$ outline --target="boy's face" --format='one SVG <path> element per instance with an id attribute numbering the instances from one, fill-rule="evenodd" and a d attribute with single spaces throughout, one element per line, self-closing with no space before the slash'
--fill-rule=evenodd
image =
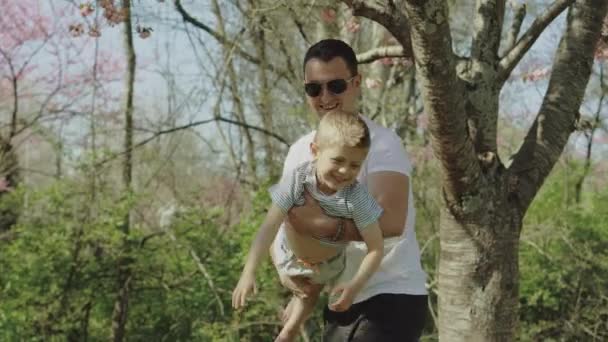
<path id="1" fill-rule="evenodd" d="M 364 161 L 367 155 L 368 149 L 364 148 L 335 145 L 325 146 L 318 147 L 314 142 L 311 146 L 311 150 L 316 162 L 317 177 L 322 190 L 324 189 L 333 191 L 337 191 L 355 182 Z"/>
<path id="2" fill-rule="evenodd" d="M 321 117 L 329 111 L 338 109 L 355 114 L 357 113 L 357 99 L 360 89 L 361 75 L 352 76 L 344 59 L 338 56 L 327 62 L 314 58 L 308 61 L 305 66 L 304 77 L 305 84 L 317 84 L 321 86 L 321 89 L 317 96 L 313 96 L 306 94 L 309 106 Z M 337 94 L 329 90 L 333 88 L 326 83 L 331 81 L 338 81 L 333 84 L 346 82 L 346 88 L 341 92 Z"/>

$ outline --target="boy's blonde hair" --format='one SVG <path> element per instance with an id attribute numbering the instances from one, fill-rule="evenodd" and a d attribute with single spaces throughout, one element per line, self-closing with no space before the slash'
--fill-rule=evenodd
<path id="1" fill-rule="evenodd" d="M 335 110 L 327 113 L 322 117 L 317 130 L 314 141 L 319 147 L 324 147 L 334 145 L 369 149 L 371 142 L 369 130 L 367 125 L 358 115 L 349 113 L 339 110 Z"/>

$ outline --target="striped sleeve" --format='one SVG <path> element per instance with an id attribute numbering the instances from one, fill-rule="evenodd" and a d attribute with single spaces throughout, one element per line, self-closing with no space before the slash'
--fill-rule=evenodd
<path id="1" fill-rule="evenodd" d="M 299 168 L 294 168 L 293 170 L 284 173 L 282 178 L 280 182 L 270 187 L 269 190 L 270 196 L 273 203 L 282 210 L 283 213 L 287 213 L 295 204 L 296 200 L 298 177 L 298 172 Z"/>
<path id="2" fill-rule="evenodd" d="M 373 223 L 377 222 L 383 211 L 383 210 L 372 196 L 367 189 L 367 187 L 360 183 L 357 183 L 355 187 L 353 188 L 351 198 L 353 211 L 352 212 L 354 222 L 358 229 L 360 230 L 368 226 Z"/>

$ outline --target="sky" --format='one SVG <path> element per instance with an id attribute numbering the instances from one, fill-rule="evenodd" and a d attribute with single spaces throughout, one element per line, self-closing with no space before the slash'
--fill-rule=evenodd
<path id="1" fill-rule="evenodd" d="M 184 24 L 175 9 L 172 1 L 144 0 L 134 0 L 133 25 L 153 28 L 152 35 L 146 39 L 135 37 L 134 41 L 138 64 L 136 90 L 136 106 L 140 117 L 145 117 L 150 124 L 161 121 L 169 125 L 177 125 L 210 118 L 217 94 L 217 82 L 213 77 L 218 67 L 209 57 L 220 54 L 220 47 L 210 36 Z M 540 105 L 547 86 L 547 76 L 535 82 L 524 81 L 521 76 L 534 71 L 544 73 L 550 64 L 565 24 L 565 12 L 548 27 L 514 71 L 512 77 L 501 92 L 501 115 L 526 128 L 531 124 Z M 122 63 L 124 54 L 122 34 L 123 25 L 102 28 L 101 35 L 97 40 L 100 54 Z M 65 26 L 83 21 L 77 8 L 78 1 L 60 0 L 27 0 L 37 3 L 44 13 L 53 13 L 61 15 L 61 23 Z M 205 1 L 183 1 L 183 5 L 198 19 L 212 27 L 216 24 Z M 77 56 L 82 63 L 92 68 L 95 51 L 94 39 L 85 35 L 73 38 L 76 45 L 87 41 L 86 46 Z M 88 126 L 86 119 L 72 121 L 64 128 L 76 142 Z M 106 83 L 105 88 L 107 92 L 118 98 L 123 95 L 124 83 L 120 72 L 114 77 L 117 81 Z M 543 7 L 528 0 L 530 11 L 520 32 L 524 32 Z M 52 68 L 54 55 L 44 52 L 38 57 L 41 68 Z M 211 137 L 215 134 L 215 124 L 196 128 L 201 135 Z M 203 40 L 208 50 L 194 49 L 189 39 L 196 40 L 198 36 Z M 588 100 L 580 110 L 584 115 L 595 110 L 596 104 Z M 180 90 L 175 98 L 169 99 L 168 84 Z M 581 134 L 573 134 L 572 141 L 579 146 L 583 140 Z M 599 148 L 597 158 L 605 158 L 606 150 Z M 93 18 L 101 12 L 87 17 L 90 24 Z M 186 26 L 190 34 L 186 34 Z"/>

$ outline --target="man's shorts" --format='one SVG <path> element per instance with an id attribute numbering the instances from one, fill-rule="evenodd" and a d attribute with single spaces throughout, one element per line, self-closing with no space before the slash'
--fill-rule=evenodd
<path id="1" fill-rule="evenodd" d="M 337 255 L 325 261 L 314 264 L 310 264 L 297 258 L 288 245 L 286 240 L 283 240 L 280 245 L 281 248 L 285 254 L 286 258 L 284 261 L 277 265 L 278 271 L 289 276 L 296 276 L 309 278 L 313 283 L 320 284 L 326 284 L 335 279 L 345 268 L 345 254 L 344 250 L 340 251 Z"/>

